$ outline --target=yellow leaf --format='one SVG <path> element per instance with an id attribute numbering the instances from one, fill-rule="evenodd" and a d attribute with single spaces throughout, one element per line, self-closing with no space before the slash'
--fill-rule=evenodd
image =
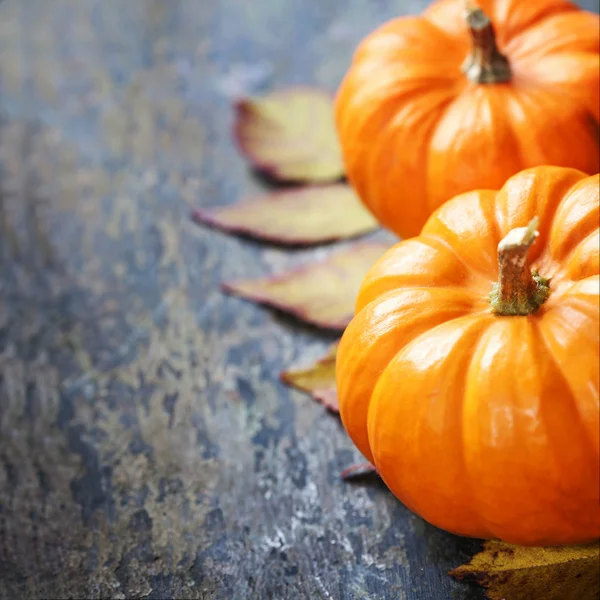
<path id="1" fill-rule="evenodd" d="M 252 301 L 270 306 L 293 315 L 301 320 L 323 328 L 343 330 L 353 317 L 355 301 L 361 284 L 368 270 L 389 246 L 381 243 L 362 243 L 332 254 L 327 258 L 278 275 L 255 279 L 249 279 L 222 284 L 224 291 L 240 296 Z"/>
<path id="2" fill-rule="evenodd" d="M 280 376 L 283 381 L 292 386 L 307 392 L 311 394 L 314 398 L 332 412 L 339 413 L 339 408 L 337 399 L 335 369 L 337 347 L 339 343 L 335 342 L 330 348 L 325 356 L 306 368 L 290 369 L 282 372 Z"/>
<path id="3" fill-rule="evenodd" d="M 211 225 L 223 230 L 281 244 L 304 245 L 319 243 L 357 236 L 376 229 L 377 222 L 373 215 L 366 209 L 350 186 L 343 184 L 334 184 L 325 186 L 311 186 L 262 195 L 252 200 L 229 206 L 212 210 L 198 210 L 193 213 L 193 217 L 197 222 Z"/>
<path id="4" fill-rule="evenodd" d="M 345 173 L 334 121 L 332 95 L 322 90 L 300 87 L 275 92 L 263 97 L 243 99 L 236 104 L 235 136 L 242 151 L 254 167 L 281 181 L 329 182 L 341 179 Z"/>
<path id="5" fill-rule="evenodd" d="M 527 547 L 517 546 L 498 541 L 487 541 L 483 551 L 473 557 L 471 562 L 451 571 L 450 575 L 460 580 L 473 580 L 484 586 L 489 600 L 598 600 L 600 596 L 600 547 L 598 543 L 568 547 Z"/>

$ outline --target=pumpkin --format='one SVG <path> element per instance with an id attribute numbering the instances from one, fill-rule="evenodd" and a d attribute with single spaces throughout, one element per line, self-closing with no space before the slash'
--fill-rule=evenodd
<path id="1" fill-rule="evenodd" d="M 337 354 L 336 375 L 342 423 L 357 447 L 374 466 L 388 487 L 408 508 L 436 526 L 459 535 L 501 540 L 522 545 L 560 545 L 586 542 L 600 537 L 599 300 L 599 176 L 588 176 L 574 169 L 547 166 L 528 169 L 510 178 L 499 191 L 485 190 L 462 193 L 432 213 L 419 236 L 398 242 L 373 265 L 360 287 L 355 315 L 343 335 Z"/>
<path id="2" fill-rule="evenodd" d="M 421 16 L 401 17 L 384 24 L 363 40 L 338 91 L 335 108 L 337 128 L 347 175 L 358 195 L 383 226 L 403 237 L 416 236 L 433 210 L 457 194 L 476 189 L 499 189 L 510 176 L 526 168 L 543 165 L 572 167 L 593 175 L 599 170 L 598 122 L 600 105 L 599 42 L 599 15 L 584 11 L 566 0 L 480 0 L 478 8 L 461 0 L 441 0 L 432 4 Z"/>

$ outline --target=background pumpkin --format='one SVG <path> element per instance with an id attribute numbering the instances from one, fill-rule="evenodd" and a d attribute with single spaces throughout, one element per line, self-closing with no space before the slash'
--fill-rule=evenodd
<path id="1" fill-rule="evenodd" d="M 473 189 L 499 188 L 508 177 L 525 168 L 545 164 L 572 167 L 591 174 L 599 171 L 598 123 L 599 119 L 599 17 L 563 0 L 482 0 L 467 14 L 465 0 L 442 0 L 431 5 L 421 16 L 403 17 L 384 24 L 361 43 L 336 98 L 336 120 L 348 178 L 364 202 L 384 226 L 404 237 L 416 235 L 433 210 L 454 195 Z"/>
<path id="2" fill-rule="evenodd" d="M 600 538 L 599 398 L 599 177 L 560 167 L 540 167 L 526 170 L 509 179 L 500 191 L 468 191 L 445 204 L 431 216 L 420 235 L 395 245 L 370 269 L 358 296 L 355 317 L 345 331 L 337 353 L 337 383 L 342 421 L 354 443 L 375 466 L 388 487 L 406 506 L 436 526 L 460 535 L 499 539 L 523 545 L 549 545 L 578 543 Z M 523 259 L 532 240 L 513 230 L 538 216 L 539 237 L 529 250 L 529 261 L 542 277 L 550 278 L 548 299 L 537 297 L 539 308 L 515 300 L 519 288 L 532 298 L 530 267 Z M 511 231 L 504 245 L 510 314 L 521 303 L 522 316 L 495 315 L 488 296 L 499 276 L 497 244 Z M 521 236 L 516 249 L 505 244 Z"/>

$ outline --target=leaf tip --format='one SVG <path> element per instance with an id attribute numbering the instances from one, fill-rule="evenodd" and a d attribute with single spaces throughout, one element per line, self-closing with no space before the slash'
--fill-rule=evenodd
<path id="1" fill-rule="evenodd" d="M 236 282 L 229 281 L 225 281 L 220 283 L 220 290 L 225 293 L 231 295 L 236 295 L 238 292 L 236 286 Z"/>
<path id="2" fill-rule="evenodd" d="M 195 209 L 190 213 L 190 217 L 192 221 L 198 224 L 205 225 L 215 225 L 215 218 L 213 212 L 209 210 L 205 209 Z"/>
<path id="3" fill-rule="evenodd" d="M 279 372 L 279 381 L 286 384 L 290 386 L 294 386 L 294 381 L 290 374 L 290 372 L 286 370 Z"/>
<path id="4" fill-rule="evenodd" d="M 375 466 L 367 462 L 368 463 L 363 463 L 352 465 L 343 470 L 340 476 L 343 481 L 353 481 L 377 474 Z"/>

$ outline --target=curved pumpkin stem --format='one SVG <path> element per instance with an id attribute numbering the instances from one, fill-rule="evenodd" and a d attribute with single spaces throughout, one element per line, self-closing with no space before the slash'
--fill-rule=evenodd
<path id="1" fill-rule="evenodd" d="M 490 302 L 495 313 L 501 315 L 528 315 L 533 313 L 542 305 L 549 295 L 549 280 L 540 276 L 537 272 L 531 270 L 528 264 L 527 257 L 529 249 L 539 234 L 537 230 L 539 220 L 536 216 L 527 226 L 513 229 L 501 240 L 498 246 L 498 262 L 499 270 L 498 281 L 494 286 L 490 294 Z"/>
<path id="2" fill-rule="evenodd" d="M 466 1 L 466 20 L 471 33 L 473 45 L 471 54 L 467 58 L 462 68 L 468 79 L 475 83 L 483 84 L 504 83 L 511 80 L 512 74 L 508 59 L 498 51 L 494 29 L 489 17 L 478 7 L 469 0 Z"/>

